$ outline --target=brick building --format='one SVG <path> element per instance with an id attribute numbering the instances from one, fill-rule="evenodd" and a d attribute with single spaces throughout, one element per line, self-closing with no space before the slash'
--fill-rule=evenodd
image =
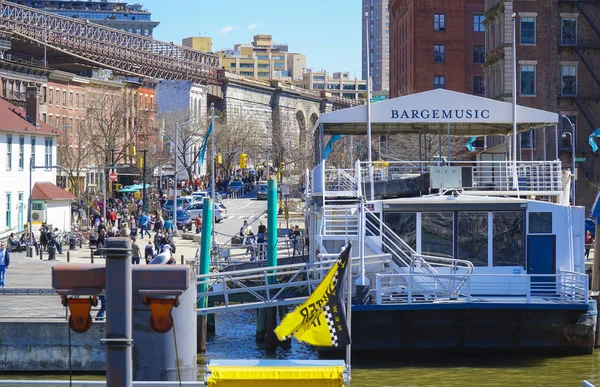
<path id="1" fill-rule="evenodd" d="M 600 126 L 600 65 L 598 60 L 600 51 L 600 31 L 593 21 L 600 17 L 600 3 L 558 0 L 544 1 L 518 0 L 512 1 L 486 0 L 486 59 L 485 68 L 487 97 L 508 101 L 512 101 L 513 46 L 512 42 L 513 12 L 515 16 L 517 104 L 559 113 L 566 116 L 576 127 L 576 157 L 586 161 L 576 163 L 578 176 L 576 202 L 589 208 L 596 196 L 600 174 L 600 157 L 593 153 L 588 141 L 589 134 Z M 561 132 L 569 139 L 572 131 L 569 121 L 562 117 L 556 137 L 554 128 L 541 128 L 520 136 L 517 155 L 521 160 L 562 159 L 564 168 L 571 168 L 571 144 L 563 144 Z M 488 146 L 504 142 L 505 138 L 488 138 Z M 556 150 L 558 142 L 558 156 Z"/>
<path id="2" fill-rule="evenodd" d="M 71 175 L 68 180 L 63 170 L 58 177 L 60 185 L 73 191 L 72 183 L 77 181 L 77 185 L 82 191 L 90 184 L 98 184 L 98 166 L 104 164 L 105 155 L 100 155 L 97 151 L 87 150 L 90 137 L 79 133 L 93 133 L 93 143 L 112 141 L 112 147 L 120 150 L 116 154 L 117 159 L 135 166 L 136 160 L 127 153 L 128 147 L 123 144 L 135 144 L 138 149 L 149 149 L 156 146 L 155 130 L 156 98 L 155 91 L 156 81 L 135 79 L 109 80 L 104 72 L 97 72 L 94 77 L 85 77 L 62 71 L 45 69 L 40 67 L 12 62 L 8 60 L 0 60 L 1 98 L 25 109 L 27 87 L 36 86 L 38 95 L 37 103 L 27 109 L 28 115 L 33 114 L 32 120 L 47 123 L 62 133 L 57 139 L 59 162 Z M 113 123 L 126 129 L 106 128 Z"/>
<path id="3" fill-rule="evenodd" d="M 483 66 L 485 56 L 484 9 L 484 0 L 460 0 L 446 1 L 424 0 L 389 0 L 390 20 L 390 52 L 391 56 L 390 67 L 390 97 L 394 97 L 439 88 L 480 95 L 484 95 Z"/>

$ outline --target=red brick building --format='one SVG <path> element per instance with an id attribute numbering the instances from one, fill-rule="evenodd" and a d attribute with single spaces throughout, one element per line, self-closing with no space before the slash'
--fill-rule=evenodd
<path id="1" fill-rule="evenodd" d="M 571 169 L 572 148 L 569 143 L 563 145 L 562 134 L 569 140 L 572 134 L 571 122 L 575 128 L 575 157 L 579 159 L 575 166 L 578 179 L 576 183 L 576 204 L 590 208 L 596 196 L 600 179 L 600 155 L 594 153 L 588 142 L 588 136 L 600 126 L 600 31 L 596 22 L 600 16 L 600 2 L 567 1 L 555 0 L 542 2 L 521 0 L 511 1 L 488 0 L 486 12 L 487 57 L 485 67 L 488 97 L 512 102 L 512 89 L 513 55 L 516 51 L 516 103 L 522 105 L 554 112 L 566 117 L 561 117 L 556 136 L 554 127 L 540 128 L 522 134 L 518 143 L 517 157 L 522 160 L 562 160 L 564 169 Z M 507 140 L 490 135 L 487 142 L 489 147 Z M 512 43 L 513 13 L 515 26 L 516 50 Z"/>
<path id="2" fill-rule="evenodd" d="M 389 0 L 390 20 L 390 98 L 394 97 L 439 88 L 479 95 L 485 94 L 483 74 L 483 65 L 485 58 L 485 30 L 483 25 L 485 5 L 485 0 L 457 0 L 447 1 L 425 0 Z"/>

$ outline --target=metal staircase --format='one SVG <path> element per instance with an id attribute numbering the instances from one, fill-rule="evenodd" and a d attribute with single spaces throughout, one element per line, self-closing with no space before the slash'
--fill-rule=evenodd
<path id="1" fill-rule="evenodd" d="M 146 37 L 89 22 L 85 20 L 70 18 L 5 1 L 0 0 L 0 31 L 36 44 L 40 46 L 45 45 L 55 51 L 63 53 L 84 62 L 130 75 L 173 80 L 183 79 L 198 83 L 216 83 L 220 61 L 218 56 Z"/>

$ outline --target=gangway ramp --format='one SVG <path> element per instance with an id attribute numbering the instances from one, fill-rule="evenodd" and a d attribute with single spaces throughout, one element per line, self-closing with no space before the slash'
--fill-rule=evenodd
<path id="1" fill-rule="evenodd" d="M 198 276 L 198 285 L 206 284 L 209 290 L 205 292 L 199 292 L 197 296 L 198 301 L 205 297 L 208 298 L 207 307 L 197 309 L 197 314 L 207 314 L 224 312 L 232 310 L 261 309 L 261 308 L 294 305 L 304 302 L 320 283 L 334 263 L 335 259 L 318 262 L 310 262 L 258 268 L 227 272 L 212 273 Z M 365 257 L 365 266 L 367 270 L 367 276 L 375 277 L 375 274 L 390 270 L 391 254 L 379 254 Z M 353 278 L 358 276 L 360 261 L 358 257 L 352 257 L 352 272 Z"/>

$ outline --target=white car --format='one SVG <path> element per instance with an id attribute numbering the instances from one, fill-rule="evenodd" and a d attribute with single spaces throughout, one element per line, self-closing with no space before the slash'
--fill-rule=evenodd
<path id="1" fill-rule="evenodd" d="M 218 223 L 222 221 L 223 219 L 227 218 L 227 210 L 224 205 L 215 202 L 214 206 L 215 206 L 214 210 L 215 222 Z M 195 202 L 185 209 L 191 214 L 191 218 L 194 219 L 199 215 L 201 215 L 203 211 L 203 202 Z"/>

